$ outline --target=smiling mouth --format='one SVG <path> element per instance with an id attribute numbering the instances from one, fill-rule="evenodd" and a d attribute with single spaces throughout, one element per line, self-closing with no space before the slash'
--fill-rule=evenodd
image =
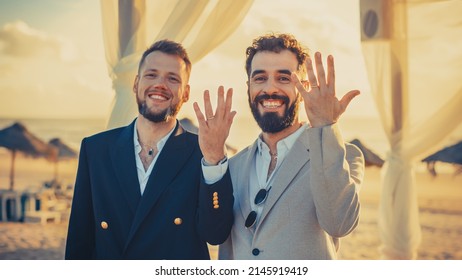
<path id="1" fill-rule="evenodd" d="M 156 92 L 152 92 L 147 95 L 149 99 L 161 101 L 166 101 L 170 99 L 167 95 L 160 93 Z"/>
<path id="2" fill-rule="evenodd" d="M 260 104 L 263 108 L 272 109 L 282 107 L 284 103 L 283 100 L 277 99 L 265 99 L 260 102 Z"/>
<path id="3" fill-rule="evenodd" d="M 149 95 L 149 97 L 150 99 L 161 100 L 163 101 L 168 100 L 166 97 L 159 95 Z"/>

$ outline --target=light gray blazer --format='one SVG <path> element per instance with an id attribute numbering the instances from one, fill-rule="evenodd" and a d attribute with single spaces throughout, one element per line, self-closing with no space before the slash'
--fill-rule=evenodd
<path id="1" fill-rule="evenodd" d="M 336 124 L 320 128 L 307 128 L 297 140 L 274 175 L 273 183 L 257 226 L 250 229 L 245 228 L 245 219 L 251 211 L 251 202 L 254 198 L 249 196 L 249 173 L 255 170 L 253 165 L 257 146 L 257 141 L 230 159 L 229 167 L 234 189 L 234 223 L 230 236 L 219 248 L 219 259 L 336 259 L 340 238 L 350 233 L 356 226 L 359 220 L 360 204 L 358 195 L 364 172 L 364 159 L 360 150 L 355 146 L 344 142 Z"/>

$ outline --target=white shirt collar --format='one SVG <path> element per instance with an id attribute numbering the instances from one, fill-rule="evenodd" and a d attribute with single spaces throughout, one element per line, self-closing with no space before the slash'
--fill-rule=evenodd
<path id="1" fill-rule="evenodd" d="M 175 127 L 161 139 L 160 139 L 156 145 L 158 151 L 150 165 L 145 172 L 144 167 L 139 155 L 142 148 L 138 139 L 138 135 L 137 130 L 138 119 L 136 119 L 134 129 L 134 133 L 133 138 L 135 149 L 135 155 L 137 171 L 141 194 L 143 194 L 147 184 L 148 179 L 159 156 L 168 139 L 175 129 Z M 179 125 L 178 123 L 175 125 Z"/>
<path id="2" fill-rule="evenodd" d="M 137 127 L 138 125 L 138 117 L 135 122 L 134 133 L 134 139 L 135 151 L 137 155 L 141 150 L 142 148 L 140 143 L 138 139 Z M 164 146 L 166 142 L 170 136 L 173 132 L 176 126 L 171 130 L 161 139 L 160 139 L 156 145 L 158 153 L 159 154 Z"/>
<path id="3" fill-rule="evenodd" d="M 290 150 L 293 146 L 298 138 L 303 132 L 305 129 L 309 129 L 307 124 L 303 124 L 300 128 L 296 130 L 296 131 L 285 138 L 281 139 L 277 144 L 277 148 L 278 158 L 282 160 L 281 156 L 284 156 L 286 152 Z M 262 134 L 260 134 L 257 140 L 257 151 L 261 156 L 265 156 L 265 154 L 269 156 L 269 148 L 266 143 L 262 140 Z M 281 152 L 284 153 L 284 155 L 281 154 Z"/>

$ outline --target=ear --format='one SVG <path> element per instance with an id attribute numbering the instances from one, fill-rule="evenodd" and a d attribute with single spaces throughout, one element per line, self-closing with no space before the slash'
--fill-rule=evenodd
<path id="1" fill-rule="evenodd" d="M 190 86 L 188 83 L 185 87 L 185 89 L 183 95 L 183 102 L 187 102 L 189 100 L 190 92 Z"/>
<path id="2" fill-rule="evenodd" d="M 247 92 L 249 103 L 250 101 L 250 86 L 248 85 L 250 85 L 249 81 L 246 81 L 247 88 Z"/>
<path id="3" fill-rule="evenodd" d="M 140 76 L 136 75 L 133 86 L 133 91 L 135 94 L 136 95 L 138 91 L 138 87 L 139 77 Z"/>

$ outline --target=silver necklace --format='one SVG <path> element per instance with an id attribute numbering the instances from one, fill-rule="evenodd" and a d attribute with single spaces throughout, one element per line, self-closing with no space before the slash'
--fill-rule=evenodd
<path id="1" fill-rule="evenodd" d="M 151 156 L 153 156 L 154 152 L 154 148 L 151 147 L 151 146 L 144 144 L 139 138 L 138 140 L 142 147 L 142 149 L 144 149 L 148 151 L 148 155 Z M 145 148 L 147 147 L 148 149 Z"/>

